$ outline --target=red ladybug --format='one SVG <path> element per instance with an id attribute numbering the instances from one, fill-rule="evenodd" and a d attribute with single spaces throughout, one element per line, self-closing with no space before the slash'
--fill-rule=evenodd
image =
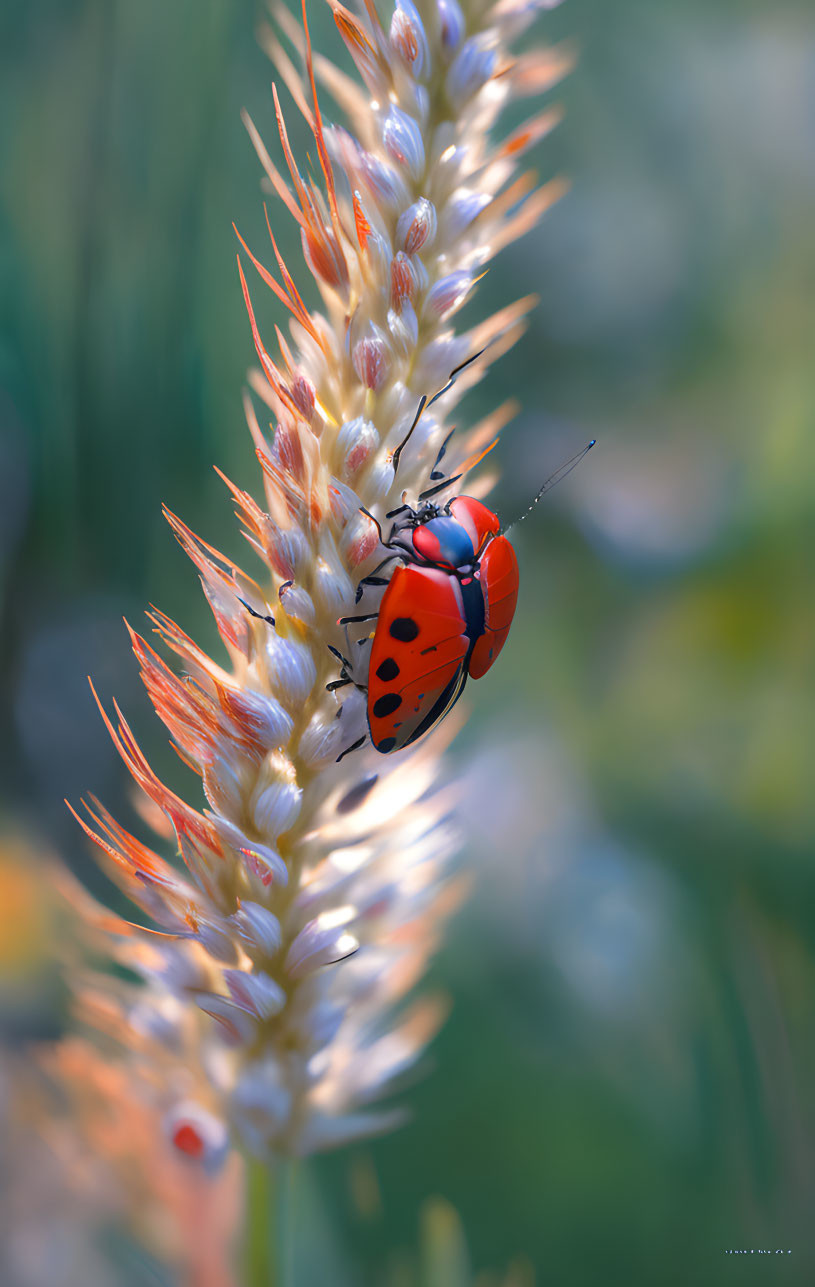
<path id="1" fill-rule="evenodd" d="M 501 532 L 498 517 L 478 499 L 460 495 L 441 507 L 426 501 L 418 510 L 406 505 L 388 515 L 397 519 L 385 547 L 395 552 L 387 558 L 403 560 L 390 579 L 380 605 L 368 669 L 367 712 L 371 742 L 384 755 L 409 745 L 445 716 L 461 694 L 468 677 L 479 678 L 489 670 L 504 644 L 515 612 L 519 583 L 518 565 L 513 547 Z M 383 584 L 374 574 L 366 583 Z"/>
<path id="2" fill-rule="evenodd" d="M 404 504 L 386 516 L 396 521 L 386 542 L 377 519 L 363 508 L 376 525 L 384 548 L 394 551 L 357 588 L 358 603 L 365 585 L 386 586 L 376 620 L 368 671 L 367 718 L 372 745 L 383 755 L 403 748 L 417 740 L 445 716 L 460 697 L 468 677 L 478 679 L 490 669 L 506 641 L 517 604 L 519 585 L 518 561 L 496 515 L 480 501 L 461 494 L 440 507 L 431 499 L 454 484 L 495 446 L 497 441 L 466 462 L 455 476 L 444 479 L 438 468 L 445 454 L 452 432 L 442 445 L 430 475 L 431 481 L 443 479 L 419 495 L 419 509 Z M 394 472 L 424 410 L 451 388 L 459 372 L 479 358 L 480 352 L 453 370 L 446 385 L 429 400 L 423 396 L 408 433 L 393 455 Z M 567 475 L 595 444 L 595 439 L 545 481 L 519 522 L 554 484 Z M 330 644 L 329 649 L 342 664 L 341 678 L 326 685 L 330 691 L 353 682 L 351 664 Z M 388 581 L 376 574 L 395 558 L 402 561 Z M 371 620 L 371 616 L 341 618 L 338 625 Z M 343 751 L 338 760 L 364 744 L 364 736 Z"/>

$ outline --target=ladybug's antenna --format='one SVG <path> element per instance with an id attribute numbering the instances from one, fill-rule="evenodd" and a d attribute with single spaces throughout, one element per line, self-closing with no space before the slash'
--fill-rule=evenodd
<path id="1" fill-rule="evenodd" d="M 543 495 L 551 489 L 571 472 L 595 444 L 597 439 L 592 439 L 582 450 L 555 471 L 544 483 L 527 509 L 507 526 L 501 530 L 505 536 L 511 529 L 519 524 L 532 511 Z"/>
<path id="2" fill-rule="evenodd" d="M 422 395 L 414 418 L 407 433 L 402 441 L 394 451 L 392 457 L 392 461 L 395 475 L 397 471 L 401 454 L 407 444 L 420 420 L 425 408 L 432 405 L 453 387 L 459 374 L 467 367 L 476 361 L 485 351 L 485 347 L 452 369 L 446 384 L 429 399 L 426 395 Z"/>

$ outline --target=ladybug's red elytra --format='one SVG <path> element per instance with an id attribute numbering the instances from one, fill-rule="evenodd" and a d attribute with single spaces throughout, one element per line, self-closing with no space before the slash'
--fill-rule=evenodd
<path id="1" fill-rule="evenodd" d="M 387 558 L 402 560 L 390 579 L 380 605 L 368 667 L 367 713 L 371 742 L 384 755 L 411 744 L 441 720 L 459 698 L 468 677 L 479 678 L 489 670 L 504 645 L 515 612 L 519 582 L 518 565 L 513 547 L 501 531 L 497 515 L 473 497 L 458 496 L 441 507 L 428 501 L 416 509 L 406 504 L 391 515 L 397 519 L 385 547 L 393 552 Z M 374 575 L 367 583 L 382 584 Z"/>

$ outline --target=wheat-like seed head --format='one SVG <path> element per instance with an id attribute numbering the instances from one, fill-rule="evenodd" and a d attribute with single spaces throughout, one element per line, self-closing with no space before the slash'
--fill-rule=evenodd
<path id="1" fill-rule="evenodd" d="M 368 750 L 336 761 L 365 731 L 364 697 L 354 686 L 328 691 L 339 670 L 329 644 L 364 667 L 364 640 L 347 638 L 337 619 L 354 611 L 357 584 L 379 563 L 376 519 L 426 485 L 454 401 L 518 335 L 529 300 L 516 303 L 462 335 L 451 324 L 491 255 L 530 227 L 561 190 L 557 182 L 537 190 L 532 173 L 515 174 L 518 158 L 558 120 L 550 109 L 497 143 L 489 134 L 505 101 L 547 89 L 569 68 L 568 54 L 556 49 L 510 54 L 508 45 L 548 3 L 399 0 L 386 27 L 366 0 L 360 18 L 331 0 L 336 25 L 360 72 L 364 89 L 312 50 L 304 11 L 302 28 L 282 8 L 263 37 L 284 83 L 313 133 L 321 180 L 303 177 L 292 152 L 277 89 L 274 99 L 283 163 L 273 162 L 252 122 L 246 122 L 270 185 L 300 227 L 304 257 L 322 296 L 322 312 L 308 310 L 271 234 L 271 267 L 242 249 L 291 316 L 289 341 L 278 331 L 278 356 L 272 359 L 259 332 L 240 255 L 238 268 L 261 368 L 251 385 L 273 415 L 271 437 L 263 431 L 247 396 L 247 416 L 263 475 L 263 503 L 227 481 L 262 574 L 253 579 L 168 514 L 173 530 L 197 568 L 229 660 L 219 666 L 161 611 L 149 614 L 154 630 L 183 667 L 178 676 L 136 631 L 130 631 L 148 693 L 186 763 L 201 777 L 204 801 L 198 809 L 169 791 L 150 768 L 118 706 L 107 728 L 146 801 L 143 812 L 184 861 L 180 868 L 135 838 L 93 800 L 82 824 L 100 847 L 107 870 L 159 930 L 144 930 L 110 914 L 74 890 L 98 947 L 144 979 L 140 987 L 100 974 L 82 979 L 79 1014 L 124 1050 L 155 1089 L 170 1136 L 181 1150 L 213 1160 L 223 1155 L 229 1131 L 259 1156 L 308 1153 L 390 1125 L 396 1116 L 368 1108 L 418 1056 L 438 1024 L 442 1007 L 429 1000 L 392 1014 L 420 975 L 460 888 L 443 876 L 456 842 L 438 759 L 445 732 L 387 759 Z M 449 445 L 444 463 L 452 475 L 485 448 L 505 419 L 504 409 Z M 484 354 L 420 418 L 395 470 L 394 453 L 413 422 L 418 404 L 482 349 Z M 319 107 L 318 82 L 343 110 L 350 127 L 328 126 Z M 375 610 L 376 587 L 362 601 Z"/>

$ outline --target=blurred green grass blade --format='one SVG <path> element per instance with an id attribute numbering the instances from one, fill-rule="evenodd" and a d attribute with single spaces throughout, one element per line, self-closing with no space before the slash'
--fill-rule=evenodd
<path id="1" fill-rule="evenodd" d="M 451 1204 L 441 1198 L 433 1198 L 423 1206 L 421 1217 L 421 1287 L 470 1287 L 471 1279 L 469 1260 L 463 1229 L 459 1216 Z"/>

